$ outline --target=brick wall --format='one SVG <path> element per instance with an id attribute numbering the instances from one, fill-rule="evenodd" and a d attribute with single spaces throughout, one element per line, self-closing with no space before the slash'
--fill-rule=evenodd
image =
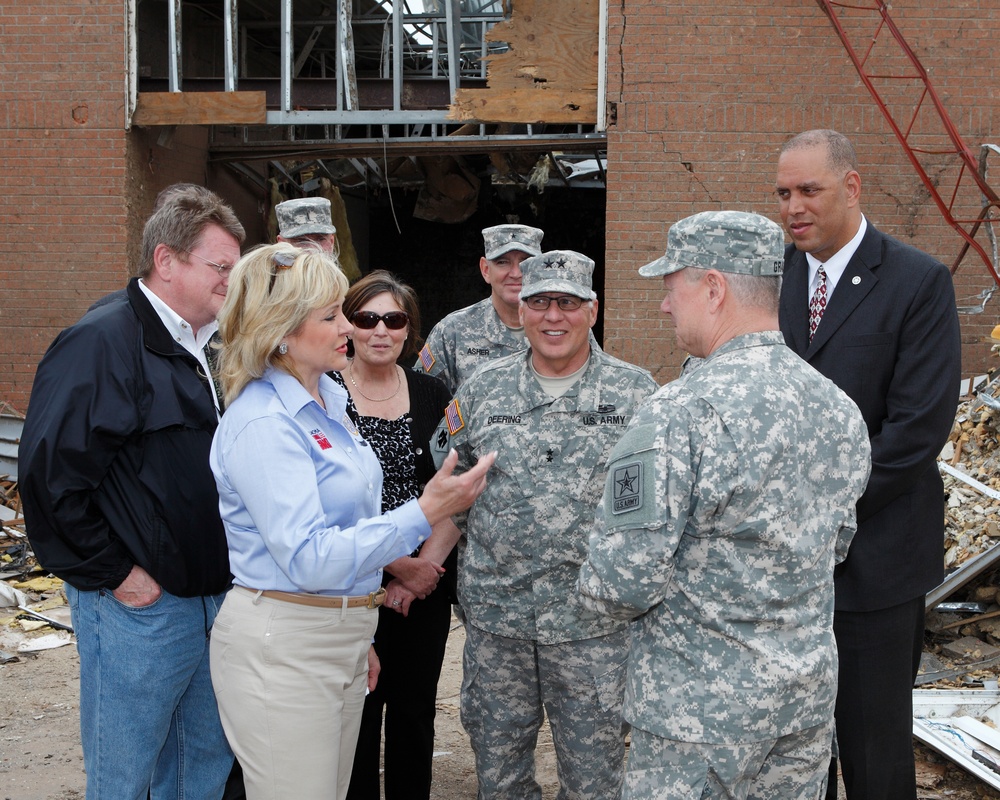
<path id="1" fill-rule="evenodd" d="M 125 129 L 125 5 L 117 0 L 46 0 L 36 3 L 0 3 L 0 43 L 5 57 L 0 79 L 0 254 L 0 399 L 22 412 L 26 409 L 36 364 L 57 332 L 78 319 L 95 299 L 122 286 L 133 272 L 140 248 L 142 228 L 158 191 L 175 181 L 227 184 L 219 191 L 236 206 L 241 216 L 257 215 L 257 199 L 206 165 L 207 128 L 177 128 L 173 135 L 160 139 L 161 130 Z"/>
<path id="2" fill-rule="evenodd" d="M 808 0 L 750 0 L 744 3 L 706 3 L 701 0 L 625 0 L 610 13 L 608 100 L 617 119 L 609 128 L 609 176 L 607 210 L 606 348 L 653 370 L 660 382 L 673 378 L 684 354 L 676 349 L 670 324 L 659 311 L 660 282 L 636 277 L 635 269 L 663 252 L 669 224 L 696 211 L 727 208 L 756 211 L 780 221 L 772 193 L 778 148 L 793 134 L 809 128 L 836 128 L 853 138 L 862 165 L 863 211 L 876 226 L 952 264 L 962 240 L 947 226 L 850 61 L 833 26 L 817 4 Z M 948 5 L 928 0 L 906 0 L 892 4 L 892 17 L 927 69 L 963 139 L 977 153 L 982 142 L 1000 143 L 1000 69 L 988 54 L 1000 31 L 994 0 L 958 0 Z M 963 316 L 963 373 L 983 372 L 993 361 L 983 340 L 998 321 L 1000 294 L 978 316 Z M 955 277 L 960 306 L 978 302 L 975 296 L 993 281 L 981 260 L 970 252 Z M 873 17 L 849 21 L 855 32 L 874 29 Z M 892 87 L 885 92 L 902 109 L 909 99 Z M 963 202 L 977 214 L 978 194 L 973 191 Z M 914 131 L 938 130 L 921 117 Z M 952 179 L 934 170 L 944 186 Z"/>
<path id="3" fill-rule="evenodd" d="M 833 127 L 853 136 L 862 161 L 864 211 L 877 226 L 951 263 L 961 242 L 944 223 L 847 57 L 831 23 L 813 0 L 750 0 L 744 3 L 706 3 L 701 0 L 609 0 L 608 99 L 616 115 L 609 132 L 605 315 L 605 343 L 610 351 L 651 368 L 661 382 L 673 377 L 683 354 L 676 351 L 669 323 L 659 312 L 660 283 L 637 278 L 635 268 L 662 253 L 667 225 L 695 211 L 735 207 L 778 216 L 772 192 L 777 149 L 790 135 L 810 127 Z M 158 131 L 125 131 L 125 40 L 123 4 L 114 0 L 43 0 L 31 4 L 0 1 L 0 42 L 5 56 L 0 81 L 0 253 L 0 400 L 25 409 L 35 366 L 51 339 L 103 293 L 120 287 L 130 273 L 144 221 L 157 191 L 174 180 L 204 181 L 236 205 L 252 236 L 260 226 L 258 200 L 251 188 L 222 180 L 205 161 L 206 133 L 201 128 L 178 129 L 173 139 L 161 143 Z M 1000 141 L 998 99 L 1000 66 L 988 56 L 1000 33 L 994 0 L 900 0 L 891 15 L 923 61 L 967 145 Z M 981 372 L 993 364 L 983 339 L 998 321 L 999 296 L 980 315 L 963 317 L 965 374 Z M 970 253 L 955 278 L 960 305 L 970 305 L 991 281 L 984 266 Z"/>
<path id="4" fill-rule="evenodd" d="M 124 24 L 122 3 L 80 0 L 41 0 L 31 3 L 0 3 L 0 30 L 4 65 L 0 77 L 0 221 L 0 251 L 3 255 L 0 278 L 0 399 L 24 411 L 35 364 L 57 331 L 81 314 L 93 299 L 91 287 L 109 287 L 120 282 L 121 268 L 117 260 L 125 239 L 125 218 L 122 191 L 124 168 Z"/>

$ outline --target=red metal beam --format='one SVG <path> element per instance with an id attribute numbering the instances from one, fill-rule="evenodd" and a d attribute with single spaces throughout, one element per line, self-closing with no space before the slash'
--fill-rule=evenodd
<path id="1" fill-rule="evenodd" d="M 1000 285 L 1000 278 L 990 256 L 974 238 L 993 208 L 1000 209 L 1000 199 L 979 173 L 975 156 L 963 141 L 921 63 L 889 15 L 888 5 L 882 0 L 865 0 L 861 5 L 829 0 L 816 0 L 835 28 L 862 81 L 869 91 L 947 223 L 959 233 L 965 243 L 950 270 L 954 273 L 970 247 L 978 253 L 996 282 Z M 897 122 L 874 82 L 881 80 L 907 80 L 923 85 L 909 119 Z M 869 71 L 868 64 L 880 35 L 887 31 L 913 70 L 913 74 L 895 75 L 878 75 Z M 941 149 L 929 150 L 912 146 L 910 142 L 919 113 L 929 98 L 941 128 L 933 132 L 939 136 L 943 131 L 950 145 Z M 863 55 L 852 44 L 835 8 L 866 11 L 876 15 L 875 27 Z M 958 176 L 948 198 L 943 197 L 936 182 L 931 179 L 919 157 L 921 155 L 953 156 L 952 166 L 957 168 Z M 953 210 L 964 178 L 973 180 L 985 201 L 982 213 L 975 219 L 956 219 Z"/>

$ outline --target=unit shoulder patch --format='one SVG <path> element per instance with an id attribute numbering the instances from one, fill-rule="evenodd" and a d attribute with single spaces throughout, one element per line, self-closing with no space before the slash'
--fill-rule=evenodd
<path id="1" fill-rule="evenodd" d="M 641 509 L 643 504 L 643 463 L 639 461 L 634 461 L 615 466 L 611 474 L 612 501 L 611 508 L 612 514 L 616 515 Z"/>

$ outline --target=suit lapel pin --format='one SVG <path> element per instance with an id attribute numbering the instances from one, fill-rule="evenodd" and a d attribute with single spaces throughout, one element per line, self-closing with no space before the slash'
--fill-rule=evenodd
<path id="1" fill-rule="evenodd" d="M 852 284 L 856 286 L 860 284 L 861 282 L 861 277 L 859 276 L 854 276 L 852 279 Z"/>

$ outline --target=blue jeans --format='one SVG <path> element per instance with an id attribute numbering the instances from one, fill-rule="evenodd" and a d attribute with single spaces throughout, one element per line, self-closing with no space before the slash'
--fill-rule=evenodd
<path id="1" fill-rule="evenodd" d="M 148 793 L 151 800 L 214 800 L 221 798 L 234 758 L 221 727 L 209 671 L 209 632 L 225 594 L 207 597 L 181 598 L 165 593 L 149 607 L 131 608 L 117 601 L 110 591 L 79 591 L 66 584 L 65 589 L 71 611 L 80 659 L 80 707 L 82 742 L 87 779 L 86 800 L 146 800 Z"/>

